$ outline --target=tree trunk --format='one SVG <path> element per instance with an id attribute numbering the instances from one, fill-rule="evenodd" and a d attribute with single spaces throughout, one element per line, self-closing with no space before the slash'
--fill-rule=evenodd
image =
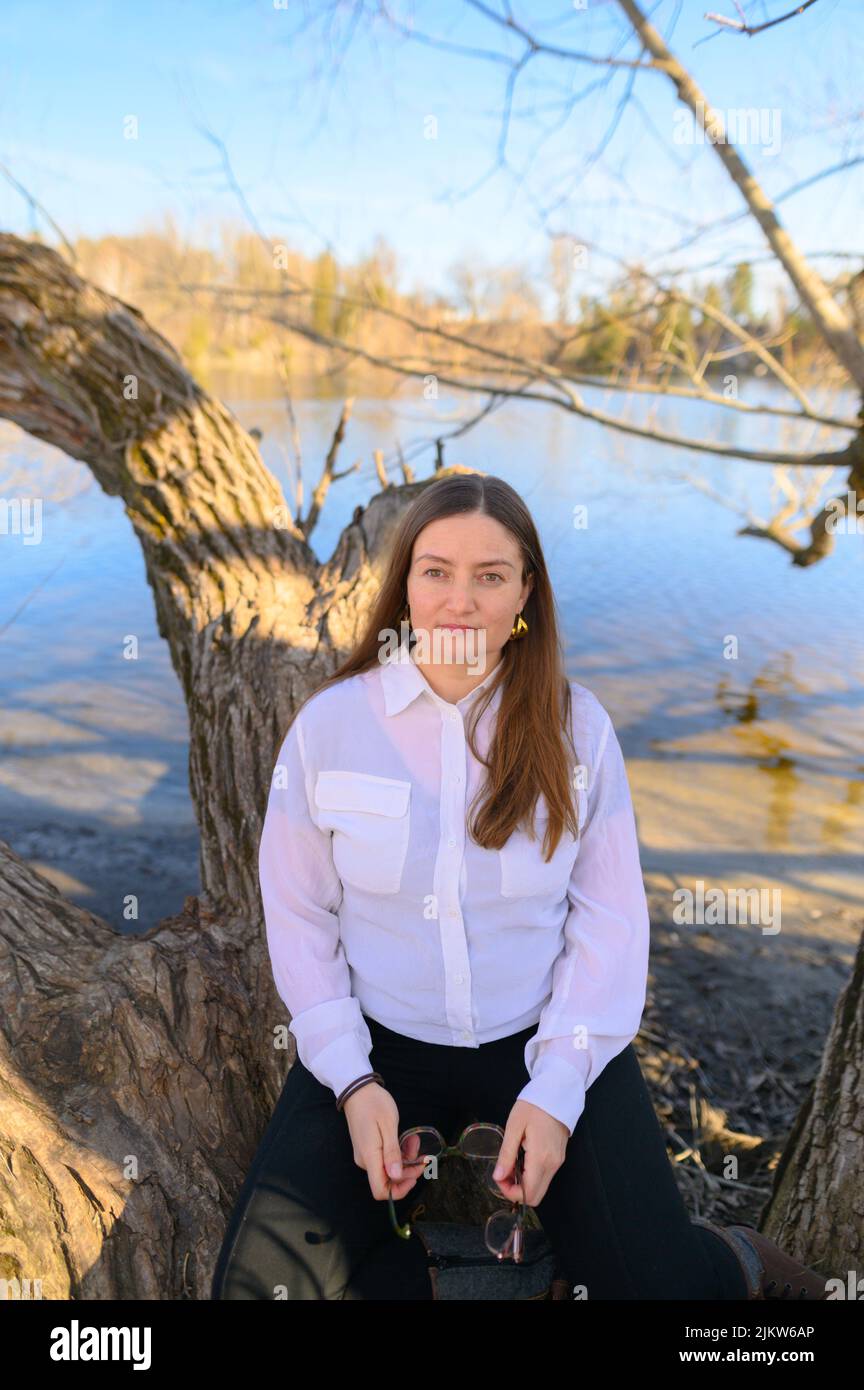
<path id="1" fill-rule="evenodd" d="M 761 1216 L 761 1227 L 776 1243 L 811 1265 L 819 1261 L 819 1270 L 845 1280 L 850 1270 L 857 1271 L 856 1280 L 864 1277 L 864 937 L 857 949 L 852 975 L 840 995 L 823 1052 L 819 1073 L 808 1097 L 799 1112 L 776 1169 L 772 1194 Z"/>
<path id="2" fill-rule="evenodd" d="M 257 881 L 257 848 L 272 768 L 295 705 L 346 657 L 378 582 L 380 561 L 397 519 L 426 483 L 387 488 L 354 514 L 329 561 L 321 565 L 288 513 L 281 491 L 238 421 L 192 381 L 172 347 L 133 309 L 81 280 L 56 251 L 0 235 L 0 414 L 87 464 L 107 493 L 121 496 L 142 548 L 159 622 L 187 700 L 190 730 L 190 786 L 200 829 L 202 895 L 186 899 L 184 912 L 142 935 L 124 936 L 64 898 L 10 849 L 0 843 L 0 1084 L 4 1096 L 0 1129 L 0 1278 L 40 1281 L 43 1298 L 206 1298 L 225 1222 L 294 1056 L 294 1039 L 276 1046 L 286 1016 L 270 972 Z M 864 1214 L 853 1206 L 854 1142 L 860 1143 L 860 1115 L 836 1099 L 862 1073 L 861 968 L 836 1021 L 811 1113 L 799 1134 L 776 1212 L 798 1245 L 807 1247 L 814 1231 L 839 1264 L 859 1248 Z M 482 1199 L 454 1165 L 434 1186 L 434 1217 L 480 1219 Z"/>

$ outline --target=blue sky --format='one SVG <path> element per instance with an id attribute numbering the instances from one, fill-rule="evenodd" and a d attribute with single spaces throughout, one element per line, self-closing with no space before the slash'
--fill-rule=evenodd
<path id="1" fill-rule="evenodd" d="M 479 181 L 490 167 L 500 131 L 506 68 L 402 39 L 383 26 L 359 25 L 339 58 L 352 7 L 344 5 L 327 39 L 328 3 L 268 0 L 140 0 L 76 0 L 49 6 L 5 0 L 0 13 L 0 159 L 73 237 L 157 228 L 169 213 L 181 231 L 205 242 L 243 214 L 200 127 L 208 126 L 226 143 L 238 182 L 266 234 L 313 255 L 329 242 L 339 257 L 359 257 L 381 233 L 397 251 L 402 286 L 446 287 L 448 266 L 461 257 L 490 266 L 517 260 L 537 273 L 544 267 L 549 243 L 535 209 L 558 194 L 563 170 L 583 173 L 548 224 L 627 258 L 697 267 L 767 250 L 746 220 L 668 257 L 688 225 L 740 210 L 741 202 L 710 147 L 675 143 L 677 101 L 668 82 L 655 73 L 638 74 L 634 93 L 597 164 L 582 168 L 609 128 L 628 76 L 621 71 L 578 103 L 568 122 L 537 148 L 550 103 L 608 77 L 608 70 L 535 58 L 518 82 L 509 153 L 524 185 L 500 171 L 469 197 L 449 197 Z M 741 151 L 772 196 L 827 166 L 864 152 L 859 76 L 864 56 L 862 0 L 819 0 L 806 14 L 752 39 L 727 35 L 696 44 L 716 28 L 704 19 L 704 0 L 649 5 L 654 20 L 717 107 L 779 112 Z M 791 234 L 806 251 L 860 250 L 863 166 L 817 184 L 779 207 Z M 589 0 L 584 11 L 565 0 L 514 2 L 515 15 L 546 40 L 597 53 L 615 51 L 625 23 L 614 0 Z M 520 47 L 462 0 L 391 0 L 390 13 L 448 41 L 517 54 Z M 24 199 L 3 180 L 0 184 L 0 227 L 24 235 L 39 225 Z M 744 7 L 753 23 L 789 7 L 759 0 Z M 137 120 L 138 139 L 124 138 L 124 120 Z M 715 10 L 734 16 L 733 0 L 716 0 Z M 591 261 L 592 276 L 608 268 L 599 252 Z"/>

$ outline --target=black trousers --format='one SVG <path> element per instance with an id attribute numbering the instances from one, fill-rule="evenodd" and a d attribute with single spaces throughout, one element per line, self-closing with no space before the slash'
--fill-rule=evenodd
<path id="1" fill-rule="evenodd" d="M 332 1091 L 317 1081 L 296 1058 L 233 1209 L 212 1280 L 212 1299 L 423 1300 L 433 1296 L 420 1238 L 400 1239 L 392 1229 L 387 1201 L 373 1198 L 365 1171 L 356 1165 L 346 1117 L 336 1110 Z M 672 1172 L 662 1132 L 633 1047 L 628 1045 L 587 1089 L 585 1109 L 567 1145 L 565 1158 L 535 1212 L 571 1286 L 584 1285 L 589 1300 L 688 1300 L 747 1299 L 746 1287 L 735 1257 L 716 1235 L 692 1224 Z M 399 1109 L 399 1131 L 421 1124 L 436 1126 L 450 1144 L 469 1122 L 484 1121 L 505 1126 L 512 1104 L 528 1079 L 523 1048 L 537 1025 L 474 1049 L 418 1042 L 366 1018 L 373 1043 L 371 1066 L 381 1074 Z M 395 1204 L 401 1222 L 418 1199 L 417 1185 Z"/>

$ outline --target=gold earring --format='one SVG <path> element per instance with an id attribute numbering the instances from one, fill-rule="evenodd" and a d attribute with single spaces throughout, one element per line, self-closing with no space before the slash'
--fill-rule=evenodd
<path id="1" fill-rule="evenodd" d="M 528 632 L 528 627 L 527 623 L 520 613 L 516 615 L 516 622 L 511 631 L 511 638 L 515 640 L 524 637 L 524 634 Z"/>

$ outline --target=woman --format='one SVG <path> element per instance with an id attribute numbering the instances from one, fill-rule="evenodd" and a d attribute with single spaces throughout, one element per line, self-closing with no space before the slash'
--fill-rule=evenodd
<path id="1" fill-rule="evenodd" d="M 365 633 L 348 661 L 300 707 L 279 751 L 260 844 L 259 873 L 274 980 L 289 1013 L 298 1053 L 231 1216 L 213 1280 L 214 1299 L 427 1299 L 433 1296 L 422 1243 L 395 1237 L 386 1198 L 392 1192 L 401 1221 L 420 1170 L 401 1168 L 399 1134 L 417 1125 L 435 1126 L 451 1143 L 474 1120 L 501 1125 L 505 1133 L 496 1174 L 502 1196 L 534 1206 L 569 1283 L 590 1299 L 730 1299 L 768 1296 L 788 1281 L 818 1298 L 824 1282 L 749 1229 L 691 1223 L 676 1185 L 660 1128 L 632 1046 L 644 1008 L 650 928 L 623 754 L 607 713 L 592 692 L 563 676 L 553 594 L 536 529 L 518 493 L 495 476 L 455 475 L 428 485 L 402 520 Z M 519 1146 L 525 1155 L 522 1186 L 515 1181 Z"/>

